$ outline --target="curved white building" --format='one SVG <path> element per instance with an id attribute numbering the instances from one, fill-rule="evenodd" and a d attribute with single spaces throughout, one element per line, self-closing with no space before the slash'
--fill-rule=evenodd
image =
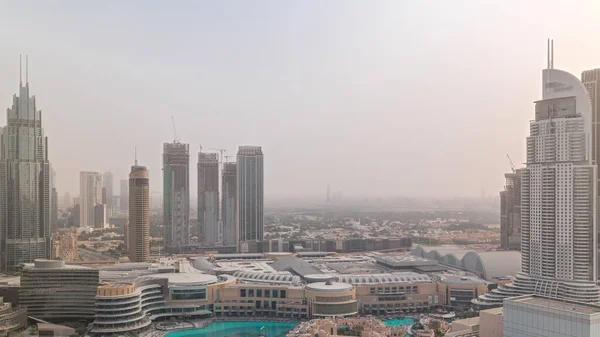
<path id="1" fill-rule="evenodd" d="M 217 298 L 217 291 L 226 286 L 235 284 L 235 278 L 228 275 L 217 276 L 197 273 L 160 273 L 140 277 L 136 282 L 108 282 L 98 287 L 96 299 L 96 313 L 91 333 L 101 335 L 108 335 L 138 330 L 149 326 L 154 319 L 167 316 L 203 317 L 213 314 L 213 304 Z"/>
<path id="2" fill-rule="evenodd" d="M 589 302 L 600 302 L 600 289 L 597 284 L 597 271 L 596 184 L 597 168 L 591 161 L 592 108 L 586 87 L 576 77 L 564 71 L 553 69 L 549 61 L 549 68 L 543 71 L 543 91 L 542 100 L 535 102 L 535 120 L 530 122 L 530 135 L 527 139 L 527 162 L 522 174 L 522 198 L 521 203 L 522 215 L 522 274 L 518 274 L 514 282 L 496 289 L 472 302 L 483 306 L 501 305 L 504 298 L 517 295 L 534 294 L 548 297 Z"/>

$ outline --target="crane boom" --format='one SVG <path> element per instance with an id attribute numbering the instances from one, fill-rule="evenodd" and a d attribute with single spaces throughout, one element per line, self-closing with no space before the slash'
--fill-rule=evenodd
<path id="1" fill-rule="evenodd" d="M 508 154 L 506 154 L 507 157 L 509 161 L 509 163 L 514 174 L 516 171 L 516 169 L 514 164 L 512 160 Z"/>

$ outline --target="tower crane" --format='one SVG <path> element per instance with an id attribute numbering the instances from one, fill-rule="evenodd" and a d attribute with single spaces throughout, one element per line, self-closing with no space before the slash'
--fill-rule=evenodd
<path id="1" fill-rule="evenodd" d="M 220 153 L 220 163 L 222 167 L 223 161 L 223 155 L 225 151 L 226 153 L 226 149 L 219 149 L 215 148 L 211 148 L 208 150 L 219 151 Z"/>
<path id="2" fill-rule="evenodd" d="M 509 163 L 511 167 L 513 173 L 517 172 L 516 171 L 515 165 L 514 164 L 512 160 L 508 154 L 506 154 L 507 157 L 509 161 Z"/>

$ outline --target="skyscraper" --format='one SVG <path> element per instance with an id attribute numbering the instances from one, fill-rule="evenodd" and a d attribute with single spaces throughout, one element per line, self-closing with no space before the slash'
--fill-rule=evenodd
<path id="1" fill-rule="evenodd" d="M 200 240 L 206 243 L 214 244 L 220 241 L 219 234 L 219 194 L 218 190 L 219 178 L 219 162 L 217 153 L 204 153 L 200 152 L 198 155 L 198 161 L 197 165 L 198 175 L 198 235 Z"/>
<path id="2" fill-rule="evenodd" d="M 137 160 L 135 165 L 131 167 L 131 172 L 129 176 L 129 213 L 128 242 L 129 258 L 131 262 L 145 262 L 149 260 L 150 252 L 150 202 L 149 173 L 145 166 L 137 166 Z"/>
<path id="3" fill-rule="evenodd" d="M 592 164 L 599 165 L 600 163 L 600 131 L 599 127 L 600 121 L 600 104 L 599 100 L 600 94 L 600 68 L 596 69 L 588 70 L 582 72 L 581 76 L 581 80 L 587 89 L 591 103 L 591 119 L 592 121 L 591 140 Z M 600 173 L 599 171 L 595 180 L 597 185 L 597 193 L 600 193 Z M 597 240 L 598 247 L 597 248 L 600 253 L 600 237 Z M 600 232 L 597 234 L 600 236 Z M 600 260 L 598 262 L 600 265 Z"/>
<path id="4" fill-rule="evenodd" d="M 7 109 L 7 124 L 0 129 L 0 271 L 11 270 L 23 263 L 29 263 L 37 259 L 50 257 L 51 244 L 50 234 L 51 212 L 51 168 L 48 157 L 48 139 L 44 135 L 42 124 L 42 111 L 37 109 L 35 96 L 30 96 L 26 65 L 26 82 L 24 86 L 21 81 L 19 87 L 19 96 L 13 95 L 13 106 Z"/>
<path id="5" fill-rule="evenodd" d="M 501 247 L 504 249 L 520 249 L 521 233 L 521 182 L 522 170 L 518 169 L 513 172 L 505 174 L 506 183 L 505 186 L 505 190 L 500 192 L 501 210 Z"/>
<path id="6" fill-rule="evenodd" d="M 96 172 L 90 172 L 82 171 L 80 174 L 80 227 L 95 227 L 95 206 L 102 203 L 102 177 L 100 173 Z"/>
<path id="7" fill-rule="evenodd" d="M 263 155 L 261 147 L 257 146 L 240 146 L 237 155 L 237 185 L 238 191 L 237 195 L 238 211 L 238 241 L 243 242 L 253 241 L 255 242 L 263 240 L 263 213 L 264 191 L 263 168 Z"/>
<path id="8" fill-rule="evenodd" d="M 107 212 L 109 216 L 113 214 L 114 206 L 114 199 L 113 180 L 113 176 L 112 172 L 108 171 L 106 171 L 103 175 L 102 179 L 103 185 L 104 190 L 105 188 L 105 203 L 107 207 Z"/>
<path id="9" fill-rule="evenodd" d="M 237 245 L 238 241 L 237 222 L 236 223 L 237 213 L 237 163 L 225 163 L 222 175 L 222 189 L 221 218 L 223 229 L 223 243 L 226 245 Z"/>
<path id="10" fill-rule="evenodd" d="M 128 213 L 129 193 L 129 187 L 128 180 L 126 179 L 121 179 L 120 182 L 120 195 L 119 199 L 120 203 L 120 212 L 123 213 Z"/>
<path id="11" fill-rule="evenodd" d="M 535 102 L 535 119 L 530 122 L 530 135 L 527 139 L 527 162 L 521 176 L 521 231 L 522 273 L 518 274 L 514 282 L 498 288 L 480 298 L 476 303 L 486 305 L 499 305 L 504 298 L 518 295 L 533 294 L 549 297 L 587 302 L 600 302 L 600 288 L 597 284 L 597 237 L 596 214 L 597 186 L 595 182 L 597 175 L 597 166 L 592 164 L 592 151 L 590 139 L 592 132 L 592 109 L 586 88 L 574 75 L 553 68 L 552 52 L 549 52 L 549 67 L 543 71 L 542 100 Z"/>
<path id="12" fill-rule="evenodd" d="M 190 207 L 189 190 L 189 144 L 184 144 L 176 141 L 172 143 L 165 143 L 163 147 L 163 207 L 165 234 L 165 247 L 169 253 L 176 253 L 181 251 L 182 247 L 188 246 L 190 241 L 189 218 Z"/>

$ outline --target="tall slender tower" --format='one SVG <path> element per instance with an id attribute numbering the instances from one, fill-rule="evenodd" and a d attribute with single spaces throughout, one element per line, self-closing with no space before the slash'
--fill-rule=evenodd
<path id="1" fill-rule="evenodd" d="M 114 206 L 114 200 L 113 179 L 113 175 L 111 171 L 106 171 L 103 175 L 102 179 L 103 185 L 104 190 L 105 188 L 105 202 L 107 210 L 107 212 L 109 216 L 113 214 Z"/>
<path id="2" fill-rule="evenodd" d="M 128 180 L 126 179 L 121 179 L 120 182 L 120 189 L 119 204 L 120 212 L 123 213 L 127 214 L 128 213 L 129 201 L 129 195 Z"/>
<path id="3" fill-rule="evenodd" d="M 237 213 L 237 163 L 225 163 L 222 175 L 222 186 L 221 219 L 223 227 L 223 243 L 226 245 L 237 245 L 238 241 L 237 222 L 236 223 Z"/>
<path id="4" fill-rule="evenodd" d="M 238 206 L 237 210 L 238 222 L 238 240 L 241 242 L 263 241 L 263 213 L 264 191 L 263 168 L 263 153 L 261 147 L 257 146 L 240 146 L 237 155 L 237 199 Z"/>
<path id="5" fill-rule="evenodd" d="M 205 153 L 199 152 L 198 157 L 197 169 L 198 171 L 198 235 L 200 240 L 209 244 L 214 244 L 220 241 L 219 236 L 219 194 L 218 190 L 219 176 L 219 162 L 217 153 Z"/>
<path id="6" fill-rule="evenodd" d="M 7 109 L 7 124 L 0 129 L 0 271 L 13 270 L 23 263 L 30 263 L 39 258 L 49 258 L 51 249 L 50 236 L 51 210 L 51 168 L 48 158 L 48 139 L 44 135 L 42 124 L 42 111 L 37 109 L 35 96 L 30 96 L 26 62 L 26 80 L 25 85 L 21 82 L 19 86 L 19 95 L 14 95 L 12 106 Z"/>
<path id="7" fill-rule="evenodd" d="M 505 190 L 500 192 L 501 212 L 501 247 L 504 249 L 520 249 L 521 233 L 521 182 L 522 170 L 519 169 L 505 175 L 506 182 L 505 186 Z"/>
<path id="8" fill-rule="evenodd" d="M 82 171 L 80 174 L 80 194 L 79 198 L 80 202 L 80 227 L 95 227 L 95 207 L 102 204 L 102 175 L 97 172 L 92 172 Z"/>
<path id="9" fill-rule="evenodd" d="M 184 144 L 176 141 L 172 143 L 165 143 L 163 147 L 163 207 L 165 234 L 165 247 L 169 253 L 177 253 L 181 251 L 183 247 L 188 246 L 190 241 L 189 218 L 190 207 L 189 188 L 189 144 Z"/>
<path id="10" fill-rule="evenodd" d="M 129 258 L 131 262 L 145 262 L 149 260 L 150 252 L 150 202 L 149 173 L 145 166 L 137 166 L 137 159 L 135 165 L 131 167 L 131 172 L 129 176 L 129 215 L 128 238 L 128 244 Z"/>
<path id="11" fill-rule="evenodd" d="M 592 108 L 586 87 L 577 78 L 569 73 L 553 68 L 552 47 L 549 41 L 548 68 L 543 71 L 542 99 L 535 102 L 535 119 L 530 122 L 530 135 L 527 139 L 527 161 L 521 176 L 521 235 L 522 269 L 513 282 L 480 297 L 480 301 L 486 304 L 501 304 L 502 299 L 516 295 L 535 294 L 548 297 L 586 302 L 600 302 L 600 288 L 597 284 L 597 186 L 596 182 L 597 168 L 592 162 L 591 136 L 592 132 Z"/>

